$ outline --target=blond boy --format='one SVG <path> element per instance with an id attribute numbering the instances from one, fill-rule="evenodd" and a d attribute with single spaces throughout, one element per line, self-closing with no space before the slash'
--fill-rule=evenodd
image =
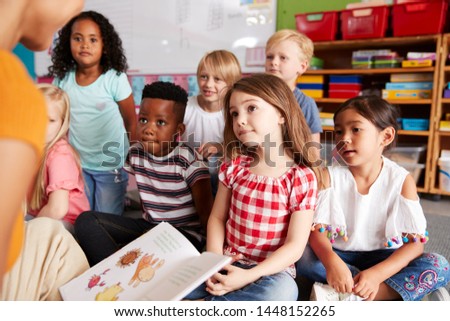
<path id="1" fill-rule="evenodd" d="M 266 72 L 277 76 L 285 81 L 289 86 L 293 92 L 303 112 L 308 125 L 311 131 L 312 141 L 320 143 L 320 134 L 322 131 L 318 108 L 314 100 L 303 93 L 296 87 L 297 79 L 300 76 L 307 70 L 310 61 L 313 55 L 313 42 L 305 35 L 293 30 L 284 29 L 286 30 L 280 30 L 273 34 L 268 40 L 266 46 L 266 59 L 265 68 Z"/>

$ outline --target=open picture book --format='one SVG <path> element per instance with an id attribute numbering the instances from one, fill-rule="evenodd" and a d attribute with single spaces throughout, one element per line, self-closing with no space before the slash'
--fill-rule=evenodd
<path id="1" fill-rule="evenodd" d="M 175 228 L 168 223 L 163 222 L 126 246 L 61 287 L 59 289 L 63 299 L 83 301 L 94 300 L 103 301 L 128 300 L 157 300 L 161 301 L 180 300 L 222 268 L 232 262 L 230 257 L 209 252 L 199 253 L 195 247 Z"/>

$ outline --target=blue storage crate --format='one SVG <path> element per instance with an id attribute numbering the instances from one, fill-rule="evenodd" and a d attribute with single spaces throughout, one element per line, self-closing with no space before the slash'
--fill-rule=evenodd
<path id="1" fill-rule="evenodd" d="M 402 129 L 405 130 L 420 131 L 424 131 L 429 129 L 429 120 L 427 119 L 406 118 L 405 118 L 402 118 Z"/>

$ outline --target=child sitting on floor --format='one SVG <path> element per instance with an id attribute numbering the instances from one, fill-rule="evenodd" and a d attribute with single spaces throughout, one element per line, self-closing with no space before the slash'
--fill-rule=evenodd
<path id="1" fill-rule="evenodd" d="M 61 89 L 55 86 L 48 84 L 39 84 L 38 87 L 45 97 L 47 104 L 47 112 L 49 121 L 46 136 L 46 144 L 44 156 L 35 179 L 34 187 L 29 196 L 28 201 L 28 211 L 27 220 L 37 217 L 49 217 L 54 219 L 61 220 L 66 229 L 73 233 L 73 225 L 79 214 L 90 209 L 89 203 L 85 192 L 80 161 L 78 154 L 68 142 L 67 134 L 69 129 L 70 116 L 69 99 L 66 93 Z"/>
<path id="2" fill-rule="evenodd" d="M 449 264 L 443 256 L 435 253 L 423 253 L 424 244 L 427 240 L 426 221 L 420 204 L 414 179 L 406 170 L 382 155 L 383 151 L 390 146 L 395 139 L 398 119 L 397 110 L 390 104 L 376 96 L 350 98 L 334 114 L 334 129 L 338 153 L 347 166 L 331 166 L 323 171 L 326 189 L 320 191 L 318 205 L 314 217 L 313 231 L 309 240 L 310 246 L 296 265 L 298 274 L 317 282 L 326 283 L 338 293 L 352 293 L 366 300 L 421 300 L 424 296 L 437 290 L 442 292 L 450 277 Z"/>
<path id="3" fill-rule="evenodd" d="M 206 226 L 212 206 L 212 194 L 208 169 L 194 149 L 178 142 L 185 129 L 183 121 L 187 98 L 185 90 L 178 86 L 168 82 L 156 82 L 144 87 L 138 120 L 138 130 L 139 142 L 131 147 L 126 162 L 126 169 L 135 176 L 144 212 L 143 218 L 139 219 L 91 211 L 83 213 L 77 220 L 75 226 L 76 235 L 91 265 L 98 263 L 122 247 L 163 221 L 169 222 L 191 241 L 199 251 L 205 246 L 205 234 Z"/>

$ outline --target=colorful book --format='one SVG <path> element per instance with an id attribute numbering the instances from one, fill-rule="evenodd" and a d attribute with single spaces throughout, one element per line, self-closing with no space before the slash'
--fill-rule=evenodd
<path id="1" fill-rule="evenodd" d="M 60 288 L 61 297 L 65 300 L 81 301 L 154 300 L 162 301 L 175 300 L 180 300 L 218 271 L 231 262 L 231 257 L 208 252 L 199 253 L 195 247 L 175 228 L 168 223 L 163 222 L 143 235 Z"/>

